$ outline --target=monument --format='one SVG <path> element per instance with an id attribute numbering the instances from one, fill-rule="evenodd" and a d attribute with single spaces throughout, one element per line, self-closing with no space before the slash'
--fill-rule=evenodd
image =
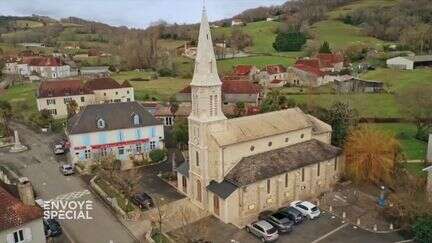
<path id="1" fill-rule="evenodd" d="M 427 155 L 427 159 L 426 157 L 427 162 L 432 163 L 432 134 L 431 135 L 430 133 L 428 142 Z"/>
<path id="2" fill-rule="evenodd" d="M 429 201 L 432 202 L 432 166 L 430 166 L 422 170 L 428 173 L 427 179 L 426 192 L 428 196 Z"/>
<path id="3" fill-rule="evenodd" d="M 23 152 L 24 151 L 28 150 L 28 148 L 24 145 L 22 145 L 19 139 L 18 132 L 17 130 L 14 130 L 14 144 L 10 149 L 9 151 L 13 153 Z"/>

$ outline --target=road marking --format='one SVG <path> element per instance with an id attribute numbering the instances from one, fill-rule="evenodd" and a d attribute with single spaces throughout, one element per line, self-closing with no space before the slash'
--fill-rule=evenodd
<path id="1" fill-rule="evenodd" d="M 347 226 L 348 225 L 350 224 L 346 223 L 333 230 L 324 235 L 313 241 L 310 243 L 316 243 L 322 240 L 335 233 L 341 229 Z"/>
<path id="2" fill-rule="evenodd" d="M 58 196 L 50 200 L 52 201 L 69 200 L 71 200 L 78 199 L 87 195 L 91 194 L 91 192 L 90 191 L 86 189 L 87 190 L 72 192 L 61 195 Z"/>

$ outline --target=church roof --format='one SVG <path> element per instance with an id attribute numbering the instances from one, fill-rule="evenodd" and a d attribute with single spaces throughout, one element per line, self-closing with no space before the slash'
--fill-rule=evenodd
<path id="1" fill-rule="evenodd" d="M 225 124 L 217 124 L 214 126 L 226 125 L 226 129 L 218 129 L 210 130 L 210 134 L 220 146 L 224 146 L 270 136 L 274 135 L 302 129 L 314 126 L 309 117 L 298 108 L 292 108 L 278 111 L 237 118 L 227 120 Z"/>
<path id="2" fill-rule="evenodd" d="M 197 52 L 195 62 L 195 68 L 193 78 L 191 84 L 193 86 L 214 86 L 221 85 L 220 79 L 218 75 L 216 59 L 215 57 L 212 40 L 207 14 L 205 8 L 202 13 L 202 17 L 201 24 L 199 34 Z"/>
<path id="3" fill-rule="evenodd" d="M 243 158 L 225 177 L 225 181 L 229 182 L 239 187 L 244 186 L 285 173 L 310 165 L 332 159 L 340 155 L 343 151 L 339 148 L 314 139 L 305 142 L 274 150 L 246 157 Z"/>

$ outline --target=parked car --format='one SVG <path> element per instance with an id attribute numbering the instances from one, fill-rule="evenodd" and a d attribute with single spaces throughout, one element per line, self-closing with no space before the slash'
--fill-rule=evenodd
<path id="1" fill-rule="evenodd" d="M 45 236 L 48 237 L 53 237 L 58 236 L 62 234 L 62 229 L 60 225 L 57 220 L 53 219 L 45 219 L 44 217 L 43 221 Z"/>
<path id="2" fill-rule="evenodd" d="M 54 150 L 53 150 L 55 155 L 60 155 L 65 153 L 65 150 L 63 146 L 59 144 L 55 144 L 57 145 L 54 145 Z"/>
<path id="3" fill-rule="evenodd" d="M 285 215 L 279 212 L 276 212 L 265 219 L 265 220 L 278 229 L 279 233 L 290 233 L 293 229 L 293 227 L 294 223 Z"/>
<path id="4" fill-rule="evenodd" d="M 310 202 L 306 201 L 294 201 L 289 205 L 300 211 L 303 215 L 304 216 L 310 219 L 312 219 L 316 218 L 320 216 L 320 212 L 319 208 Z"/>
<path id="5" fill-rule="evenodd" d="M 60 169 L 60 171 L 63 175 L 68 176 L 66 175 L 71 175 L 75 173 L 74 166 L 71 164 L 63 164 L 59 167 Z"/>
<path id="6" fill-rule="evenodd" d="M 154 204 L 152 198 L 146 193 L 138 193 L 133 196 L 131 201 L 137 206 L 142 209 L 147 208 L 147 209 L 154 206 Z"/>
<path id="7" fill-rule="evenodd" d="M 301 224 L 299 223 L 303 222 L 304 218 L 303 214 L 300 211 L 293 207 L 285 207 L 287 208 L 282 208 L 278 211 L 283 214 L 296 224 Z"/>
<path id="8" fill-rule="evenodd" d="M 262 242 L 269 242 L 276 241 L 279 237 L 278 230 L 268 222 L 264 220 L 261 220 L 256 222 L 249 224 L 246 226 L 246 230 L 250 233 L 261 239 Z"/>

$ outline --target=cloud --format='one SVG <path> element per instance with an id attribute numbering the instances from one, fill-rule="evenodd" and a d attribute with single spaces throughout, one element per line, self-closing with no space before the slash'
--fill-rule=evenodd
<path id="1" fill-rule="evenodd" d="M 3 15 L 26 16 L 34 14 L 52 17 L 58 19 L 73 16 L 91 20 L 98 21 L 117 26 L 123 25 L 140 28 L 148 26 L 149 23 L 162 19 L 172 23 L 194 23 L 199 21 L 202 5 L 201 0 L 0 0 L 9 2 L 6 4 L 0 4 L 0 13 Z M 231 17 L 248 8 L 278 4 L 285 2 L 287 0 L 206 0 L 211 21 Z"/>

